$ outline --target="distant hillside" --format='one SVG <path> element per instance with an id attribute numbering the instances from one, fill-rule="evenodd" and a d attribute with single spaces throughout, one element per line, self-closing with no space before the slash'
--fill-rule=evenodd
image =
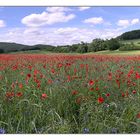
<path id="1" fill-rule="evenodd" d="M 12 43 L 0 42 L 0 50 L 3 50 L 3 52 L 8 52 L 15 51 L 19 51 L 28 46 L 20 44 L 14 43 Z"/>
<path id="2" fill-rule="evenodd" d="M 116 38 L 120 39 L 118 40 L 127 40 L 140 39 L 140 30 L 132 30 L 134 31 L 129 31 L 124 33 Z"/>
<path id="3" fill-rule="evenodd" d="M 61 45 L 56 47 L 56 46 L 40 44 L 34 45 L 25 45 L 16 43 L 0 42 L 0 53 L 4 53 L 28 51 L 29 50 L 42 50 L 48 52 L 67 52 L 65 53 L 72 52 L 76 52 L 80 53 L 93 52 L 105 50 L 117 49 L 121 47 L 121 49 L 126 50 L 140 50 L 140 30 L 134 30 L 132 31 L 126 32 L 114 39 L 107 40 L 109 39 L 104 40 L 99 38 L 93 39 L 92 42 L 89 43 L 83 42 L 77 44 L 67 45 Z"/>
<path id="4" fill-rule="evenodd" d="M 40 45 L 42 44 L 36 45 L 31 45 L 33 46 L 25 45 L 21 44 L 13 43 L 0 42 L 0 52 L 4 52 L 5 53 L 10 52 L 23 51 L 34 50 L 38 50 L 47 49 L 48 51 L 53 49 L 54 47 L 55 46 L 47 45 Z"/>

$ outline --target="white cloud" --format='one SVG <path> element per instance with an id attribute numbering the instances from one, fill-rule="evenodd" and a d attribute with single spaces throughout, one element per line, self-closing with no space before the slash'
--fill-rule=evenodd
<path id="1" fill-rule="evenodd" d="M 82 22 L 86 23 L 97 24 L 102 24 L 104 21 L 102 17 L 94 17 L 86 19 Z"/>
<path id="2" fill-rule="evenodd" d="M 75 15 L 73 14 L 66 14 L 66 12 L 64 12 L 66 8 L 64 7 L 48 7 L 47 10 L 48 12 L 45 11 L 40 14 L 31 14 L 25 17 L 20 21 L 27 26 L 34 27 L 38 27 L 47 25 L 51 25 L 56 23 L 65 22 L 69 22 L 67 21 L 71 20 L 75 18 Z"/>
<path id="3" fill-rule="evenodd" d="M 79 7 L 79 11 L 83 11 L 91 8 L 92 7 Z"/>
<path id="4" fill-rule="evenodd" d="M 129 19 L 119 20 L 117 23 L 117 25 L 123 27 L 127 28 L 129 26 L 137 24 L 140 22 L 138 18 L 134 18 L 134 19 L 127 20 Z"/>
<path id="5" fill-rule="evenodd" d="M 48 7 L 47 6 L 46 11 L 51 12 L 62 12 L 71 11 L 71 9 L 67 7 Z"/>
<path id="6" fill-rule="evenodd" d="M 129 20 L 119 20 L 117 24 L 119 26 L 123 26 L 124 27 L 125 26 L 126 27 L 130 25 L 130 24 Z"/>
<path id="7" fill-rule="evenodd" d="M 121 34 L 122 32 L 122 30 L 114 29 L 107 29 L 99 30 L 91 28 L 83 28 L 73 27 L 55 28 L 50 28 L 38 27 L 40 28 L 32 27 L 27 27 L 25 28 L 20 28 L 6 29 L 8 30 L 4 32 L 0 32 L 0 41 L 9 42 L 14 42 L 18 43 L 32 45 L 36 44 L 40 44 L 59 45 L 65 45 L 79 43 L 82 41 L 87 42 L 91 42 L 93 39 L 98 38 L 110 38 L 115 37 Z"/>
<path id="8" fill-rule="evenodd" d="M 0 20 L 0 28 L 3 27 L 7 26 L 6 25 L 4 21 L 2 20 Z"/>
<path id="9" fill-rule="evenodd" d="M 138 18 L 136 18 L 132 20 L 131 23 L 133 25 L 138 24 L 140 22 Z"/>

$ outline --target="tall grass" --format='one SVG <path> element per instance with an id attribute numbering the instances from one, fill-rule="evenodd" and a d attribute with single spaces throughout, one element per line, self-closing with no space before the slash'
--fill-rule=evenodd
<path id="1" fill-rule="evenodd" d="M 21 133 L 54 134 L 92 133 L 90 134 L 101 133 L 140 133 L 140 118 L 139 114 L 140 110 L 140 97 L 139 74 L 140 70 L 139 65 L 140 57 L 124 57 L 97 55 L 26 55 L 18 54 L 20 55 L 0 55 L 0 94 L 1 92 L 0 101 L 0 129 L 5 131 L 5 133 L 19 134 Z M 101 98 L 104 100 L 99 100 Z"/>

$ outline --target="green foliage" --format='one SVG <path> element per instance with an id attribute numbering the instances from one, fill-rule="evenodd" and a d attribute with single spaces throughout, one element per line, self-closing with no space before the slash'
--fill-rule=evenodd
<path id="1" fill-rule="evenodd" d="M 0 53 L 4 53 L 4 50 L 2 49 L 0 49 Z"/>
<path id="2" fill-rule="evenodd" d="M 95 52 L 105 50 L 107 49 L 107 46 L 106 41 L 105 41 L 101 39 L 95 39 L 89 44 L 88 51 L 89 52 Z"/>
<path id="3" fill-rule="evenodd" d="M 126 32 L 122 34 L 122 35 L 117 38 L 121 40 L 126 40 L 139 39 L 140 37 L 140 30 L 134 30 L 132 31 Z"/>
<path id="4" fill-rule="evenodd" d="M 68 52 L 72 53 L 73 52 L 77 52 L 77 50 L 80 44 L 75 44 L 67 46 L 68 50 Z"/>
<path id="5" fill-rule="evenodd" d="M 115 50 L 119 49 L 121 45 L 117 39 L 112 39 L 114 38 L 111 39 L 107 41 L 109 51 L 110 50 Z"/>
<path id="6" fill-rule="evenodd" d="M 134 45 L 134 43 L 132 42 L 129 44 L 124 44 L 118 49 L 121 51 L 127 51 L 136 50 L 140 50 L 140 46 Z"/>
<path id="7" fill-rule="evenodd" d="M 79 53 L 86 53 L 88 50 L 88 44 L 83 42 L 82 41 L 80 45 L 79 43 L 78 49 L 76 51 Z"/>

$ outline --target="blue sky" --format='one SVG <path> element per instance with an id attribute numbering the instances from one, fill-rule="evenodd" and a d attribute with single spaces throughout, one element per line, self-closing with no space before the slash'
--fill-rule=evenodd
<path id="1" fill-rule="evenodd" d="M 123 32 L 135 29 L 140 29 L 140 7 L 0 7 L 0 41 L 5 42 L 13 42 L 31 45 L 36 44 L 64 45 L 69 44 L 78 43 L 82 41 L 91 42 L 95 38 L 103 38 L 103 39 L 115 37 L 123 33 Z"/>

